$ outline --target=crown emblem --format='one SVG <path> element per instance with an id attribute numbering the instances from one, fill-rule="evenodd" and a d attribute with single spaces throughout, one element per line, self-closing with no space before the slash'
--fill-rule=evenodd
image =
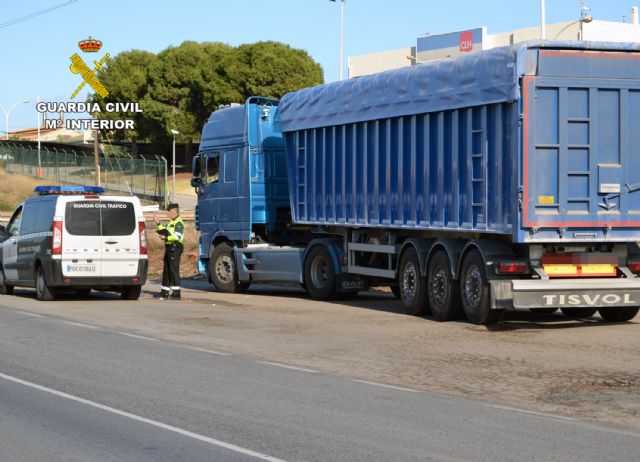
<path id="1" fill-rule="evenodd" d="M 78 45 L 82 52 L 97 52 L 102 48 L 102 44 L 101 40 L 93 39 L 90 35 L 88 39 L 79 41 Z"/>

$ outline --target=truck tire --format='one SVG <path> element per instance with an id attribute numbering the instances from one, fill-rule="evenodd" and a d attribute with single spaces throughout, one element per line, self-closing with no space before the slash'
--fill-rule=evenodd
<path id="1" fill-rule="evenodd" d="M 605 321 L 610 322 L 626 322 L 632 319 L 637 315 L 640 310 L 640 307 L 603 307 L 598 309 L 599 314 Z"/>
<path id="2" fill-rule="evenodd" d="M 448 256 L 444 250 L 438 250 L 429 261 L 427 280 L 429 304 L 434 320 L 441 322 L 460 319 L 463 315 L 463 311 L 459 299 L 454 280 L 451 273 L 451 267 Z"/>
<path id="3" fill-rule="evenodd" d="M 243 282 L 239 282 L 232 246 L 228 243 L 224 242 L 216 246 L 213 251 L 209 266 L 210 278 L 214 285 L 219 291 L 229 293 L 242 293 L 246 292 L 251 283 Z"/>
<path id="4" fill-rule="evenodd" d="M 479 251 L 474 249 L 466 255 L 462 267 L 460 282 L 460 295 L 463 309 L 467 317 L 472 323 L 483 325 L 493 324 L 499 322 L 504 315 L 504 310 L 491 309 L 490 291 L 486 271 L 486 266 L 483 258 Z"/>
<path id="5" fill-rule="evenodd" d="M 5 295 L 11 295 L 13 294 L 14 286 L 7 284 L 6 285 L 6 281 L 3 268 L 0 265 L 0 294 Z"/>
<path id="6" fill-rule="evenodd" d="M 56 295 L 55 290 L 49 287 L 45 277 L 44 271 L 41 265 L 36 269 L 35 280 L 36 296 L 37 300 L 42 301 L 50 301 L 54 300 Z"/>
<path id="7" fill-rule="evenodd" d="M 138 300 L 141 294 L 141 291 L 142 287 L 140 286 L 130 286 L 123 288 L 121 292 L 120 291 L 121 297 L 122 299 L 127 300 Z"/>
<path id="8" fill-rule="evenodd" d="M 560 308 L 564 316 L 571 318 L 587 318 L 592 316 L 596 313 L 597 309 L 595 308 Z"/>
<path id="9" fill-rule="evenodd" d="M 398 287 L 399 297 L 402 301 L 408 315 L 421 316 L 430 314 L 428 299 L 428 287 L 426 278 L 421 276 L 420 265 L 418 254 L 415 248 L 410 247 L 403 253 L 398 270 Z M 391 287 L 395 296 L 394 286 Z"/>
<path id="10" fill-rule="evenodd" d="M 307 288 L 309 295 L 315 300 L 320 300 L 324 301 L 331 300 L 336 298 L 336 281 L 335 272 L 332 259 L 327 248 L 323 245 L 315 245 L 309 252 L 306 257 L 304 265 L 304 282 Z"/>

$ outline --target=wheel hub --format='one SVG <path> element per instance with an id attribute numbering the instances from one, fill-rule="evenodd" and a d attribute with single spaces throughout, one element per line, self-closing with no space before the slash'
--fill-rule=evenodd
<path id="1" fill-rule="evenodd" d="M 405 267 L 402 276 L 402 280 L 400 286 L 402 290 L 403 298 L 409 301 L 413 301 L 416 296 L 417 286 L 416 288 L 417 275 L 417 271 L 415 265 L 410 261 Z"/>
<path id="2" fill-rule="evenodd" d="M 216 265 L 216 274 L 221 281 L 227 283 L 233 281 L 233 276 L 234 268 L 232 258 L 228 255 L 223 255 L 217 260 Z"/>
<path id="3" fill-rule="evenodd" d="M 482 278 L 480 270 L 476 265 L 468 267 L 464 284 L 464 294 L 467 302 L 471 307 L 476 308 L 480 305 L 482 290 Z"/>
<path id="4" fill-rule="evenodd" d="M 323 257 L 318 256 L 314 258 L 311 267 L 311 277 L 313 285 L 317 288 L 321 288 L 325 287 L 328 282 L 327 269 L 327 263 Z"/>
<path id="5" fill-rule="evenodd" d="M 444 305 L 447 293 L 448 285 L 446 270 L 441 267 L 437 268 L 433 277 L 431 285 L 431 289 L 432 297 L 434 302 L 439 305 Z"/>

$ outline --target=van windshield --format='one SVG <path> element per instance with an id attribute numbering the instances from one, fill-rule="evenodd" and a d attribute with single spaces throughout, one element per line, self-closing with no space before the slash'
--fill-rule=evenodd
<path id="1" fill-rule="evenodd" d="M 134 209 L 133 204 L 129 202 L 109 201 L 101 201 L 91 200 L 89 201 L 76 201 L 67 203 L 65 214 L 65 226 L 68 233 L 73 235 L 86 236 L 123 236 L 130 235 L 134 232 L 136 225 Z"/>

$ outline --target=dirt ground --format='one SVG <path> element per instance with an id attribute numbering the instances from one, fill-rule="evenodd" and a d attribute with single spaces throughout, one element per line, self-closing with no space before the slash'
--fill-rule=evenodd
<path id="1" fill-rule="evenodd" d="M 430 319 L 404 315 L 402 305 L 389 294 L 368 292 L 352 301 L 329 303 L 310 300 L 298 287 L 257 286 L 244 295 L 216 293 L 206 281 L 184 281 L 183 301 L 157 303 L 151 295 L 160 288 L 156 283 L 147 285 L 140 302 L 128 303 L 100 294 L 90 296 L 96 303 L 68 300 L 46 305 L 34 303 L 30 296 L 24 298 L 25 308 L 107 327 L 115 327 L 171 341 L 380 382 L 477 398 L 504 405 L 631 426 L 640 427 L 640 317 L 627 324 L 606 324 L 597 317 L 571 321 L 558 313 L 553 315 L 513 312 L 499 325 L 489 328 L 461 322 L 437 323 Z"/>

